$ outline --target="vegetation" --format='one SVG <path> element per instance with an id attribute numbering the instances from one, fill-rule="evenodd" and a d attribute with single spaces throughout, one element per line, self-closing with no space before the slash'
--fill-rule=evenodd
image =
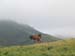
<path id="1" fill-rule="evenodd" d="M 43 43 L 31 45 L 25 46 L 17 46 L 5 47 L 1 47 L 0 50 L 0 56 L 75 56 L 75 39 L 70 39 L 66 40 L 62 40 L 54 42 L 47 43 Z"/>

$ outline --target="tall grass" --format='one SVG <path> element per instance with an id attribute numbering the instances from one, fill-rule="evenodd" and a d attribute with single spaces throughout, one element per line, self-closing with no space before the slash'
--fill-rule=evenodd
<path id="1" fill-rule="evenodd" d="M 2 48 L 1 46 L 0 51 L 0 56 L 75 56 L 75 39 L 69 39 L 67 40 L 63 40 L 55 42 L 47 43 L 43 43 L 37 44 L 26 46 L 18 46 L 4 47 Z"/>

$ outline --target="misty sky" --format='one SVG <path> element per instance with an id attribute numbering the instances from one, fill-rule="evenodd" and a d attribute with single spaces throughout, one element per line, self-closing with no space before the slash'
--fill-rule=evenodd
<path id="1" fill-rule="evenodd" d="M 65 35 L 66 34 L 70 34 L 75 36 L 75 0 L 0 0 L 0 17 L 1 21 L 3 18 L 3 20 L 8 19 L 16 21 L 20 23 L 27 24 L 31 25 L 32 26 L 42 32 L 52 34 L 58 35 L 59 34 Z"/>

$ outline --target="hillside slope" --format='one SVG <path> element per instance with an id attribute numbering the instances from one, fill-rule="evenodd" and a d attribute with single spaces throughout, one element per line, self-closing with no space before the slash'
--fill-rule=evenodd
<path id="1" fill-rule="evenodd" d="M 59 39 L 52 36 L 45 34 L 42 33 L 27 25 L 19 24 L 15 22 L 11 21 L 0 21 L 0 45 L 2 46 L 15 45 L 20 45 L 29 44 L 33 44 L 34 43 L 29 37 L 33 34 L 37 34 L 41 33 L 43 37 L 42 38 L 43 42 L 51 41 L 55 41 Z"/>
<path id="2" fill-rule="evenodd" d="M 67 39 L 69 40 L 56 41 L 57 42 L 44 43 L 31 45 L 25 46 L 18 46 L 6 47 L 0 48 L 0 56 L 75 56 L 75 39 Z"/>

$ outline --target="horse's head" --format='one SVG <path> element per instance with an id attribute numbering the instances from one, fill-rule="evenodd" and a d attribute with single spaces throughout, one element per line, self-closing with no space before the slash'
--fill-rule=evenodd
<path id="1" fill-rule="evenodd" d="M 37 35 L 40 37 L 43 35 L 39 34 Z"/>

